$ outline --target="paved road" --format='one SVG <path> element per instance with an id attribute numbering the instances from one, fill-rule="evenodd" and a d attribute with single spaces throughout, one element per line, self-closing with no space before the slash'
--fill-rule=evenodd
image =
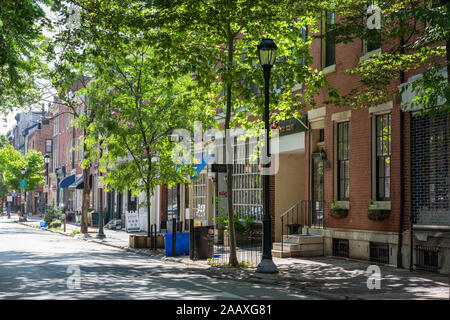
<path id="1" fill-rule="evenodd" d="M 194 269 L 178 263 L 163 261 L 125 252 L 121 250 L 56 234 L 36 230 L 1 218 L 0 223 L 0 299 L 196 299 L 228 299 L 232 300 L 251 299 L 313 299 L 315 298 L 268 285 L 248 283 L 231 279 L 219 279 L 212 277 L 208 270 Z"/>

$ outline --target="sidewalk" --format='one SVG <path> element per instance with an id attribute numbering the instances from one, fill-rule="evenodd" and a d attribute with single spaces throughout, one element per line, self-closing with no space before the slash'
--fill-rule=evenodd
<path id="1" fill-rule="evenodd" d="M 212 266 L 205 260 L 191 261 L 188 256 L 165 257 L 165 250 L 150 251 L 149 249 L 137 249 L 129 248 L 129 234 L 124 230 L 104 230 L 106 238 L 102 240 L 96 239 L 97 229 L 89 228 L 89 238 L 77 233 L 76 237 L 83 240 L 95 242 L 143 255 L 170 261 L 182 263 L 193 267 L 208 270 L 212 276 L 219 279 L 236 278 L 249 282 L 282 286 L 287 290 L 303 291 L 327 299 L 450 299 L 449 285 L 450 281 L 449 276 L 432 273 L 402 269 L 383 265 L 379 265 L 381 273 L 380 289 L 369 289 L 368 285 L 375 283 L 374 279 L 369 279 L 367 268 L 372 264 L 369 262 L 333 257 L 296 258 L 272 258 L 279 270 L 279 274 L 263 274 L 255 272 L 257 268 L 233 268 Z M 73 230 L 77 230 L 81 228 L 73 224 L 66 224 L 66 231 L 51 231 L 69 236 Z M 39 228 L 40 217 L 31 217 L 28 222 L 19 222 L 22 224 L 37 228 Z M 133 234 L 146 235 L 145 231 Z M 17 215 L 10 218 L 17 219 Z"/>
<path id="2" fill-rule="evenodd" d="M 104 228 L 105 239 L 97 239 L 98 229 L 97 227 L 88 227 L 88 235 L 90 236 L 85 236 L 79 233 L 74 235 L 74 237 L 84 240 L 101 243 L 101 244 L 106 245 L 120 249 L 133 249 L 129 247 L 129 236 L 133 234 L 138 235 L 147 235 L 147 232 L 135 232 L 127 233 L 125 229 L 121 230 L 111 230 Z M 53 232 L 62 234 L 68 236 L 73 236 L 72 233 L 74 231 L 80 231 L 80 226 L 72 222 L 66 222 L 66 230 L 64 233 L 64 224 L 61 225 L 61 230 L 50 230 L 46 228 L 40 228 L 40 222 L 43 221 L 41 217 L 32 216 L 34 217 L 28 217 L 27 222 L 19 222 L 22 224 L 33 227 Z M 16 216 L 14 214 L 14 218 L 18 220 Z M 13 219 L 13 216 L 10 217 Z"/>

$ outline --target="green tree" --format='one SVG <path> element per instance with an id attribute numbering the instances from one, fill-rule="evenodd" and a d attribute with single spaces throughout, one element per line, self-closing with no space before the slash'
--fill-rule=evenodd
<path id="1" fill-rule="evenodd" d="M 101 170 L 106 173 L 103 180 L 106 185 L 122 192 L 128 189 L 135 195 L 145 192 L 149 235 L 150 235 L 150 219 L 151 197 L 156 186 L 177 183 L 185 183 L 187 174 L 192 173 L 192 168 L 188 166 L 181 166 L 173 161 L 172 154 L 176 146 L 170 135 L 174 129 L 191 129 L 195 120 L 202 120 L 207 123 L 213 114 L 201 100 L 201 88 L 196 86 L 195 80 L 188 75 L 168 79 L 158 67 L 160 58 L 149 45 L 141 41 L 139 37 L 129 33 L 116 50 L 110 43 L 107 54 L 97 57 L 96 63 L 98 72 L 88 88 L 83 91 L 89 99 L 89 103 L 96 116 L 96 121 L 88 125 L 85 142 L 90 149 L 102 139 L 103 156 L 101 160 Z"/>
<path id="2" fill-rule="evenodd" d="M 4 135 L 0 135 L 0 149 L 7 145 L 11 144 L 10 143 L 9 139 Z"/>
<path id="3" fill-rule="evenodd" d="M 13 190 L 20 191 L 20 181 L 22 178 L 21 169 L 25 167 L 25 173 L 24 177 L 27 181 L 26 191 L 30 191 L 35 190 L 38 186 L 43 184 L 45 181 L 43 177 L 44 172 L 43 167 L 44 163 L 44 159 L 41 153 L 35 150 L 31 150 L 24 156 L 10 145 L 9 145 L 0 149 L 0 170 L 3 174 L 3 179 L 7 186 L 11 186 Z"/>
<path id="4" fill-rule="evenodd" d="M 419 108 L 422 115 L 427 114 L 431 116 L 441 113 L 447 113 L 450 109 L 450 89 L 448 85 L 448 80 L 450 73 L 450 21 L 449 14 L 450 4 L 449 0 L 435 1 L 418 1 L 414 0 L 402 1 L 375 1 L 381 10 L 381 29 L 375 33 L 367 27 L 367 2 L 340 0 L 332 2 L 331 9 L 339 13 L 339 18 L 335 28 L 329 33 L 339 42 L 346 43 L 356 38 L 360 38 L 370 42 L 374 36 L 379 37 L 383 46 L 381 52 L 364 61 L 360 62 L 354 69 L 349 70 L 349 74 L 360 76 L 361 86 L 352 90 L 333 102 L 339 105 L 350 105 L 354 107 L 367 107 L 393 99 L 407 90 L 412 90 L 416 92 L 416 97 L 410 102 L 402 101 L 403 106 L 407 110 L 414 108 Z M 421 77 L 407 83 L 405 77 L 408 71 L 419 70 L 424 70 Z M 392 90 L 391 85 L 396 82 L 402 83 L 400 90 Z M 443 99 L 443 106 L 438 102 Z"/>
<path id="5" fill-rule="evenodd" d="M 4 114 L 10 112 L 13 108 L 26 105 L 28 102 L 36 100 L 38 93 L 37 83 L 36 80 L 39 76 L 40 72 L 44 66 L 41 62 L 40 58 L 42 55 L 41 46 L 44 40 L 42 33 L 44 27 L 49 27 L 49 22 L 41 5 L 49 5 L 53 2 L 49 0 L 0 0 L 0 114 Z"/>
<path id="6" fill-rule="evenodd" d="M 262 115 L 264 109 L 263 96 L 256 92 L 263 84 L 263 75 L 258 64 L 258 57 L 256 47 L 262 37 L 271 37 L 278 43 L 278 59 L 275 67 L 272 71 L 271 104 L 273 106 L 272 119 L 298 116 L 305 106 L 314 106 L 314 95 L 318 93 L 318 89 L 326 84 L 325 79 L 318 71 L 306 67 L 312 61 L 308 53 L 311 37 L 305 36 L 305 26 L 314 31 L 317 16 L 312 3 L 285 0 L 276 2 L 267 0 L 229 1 L 225 0 L 213 1 L 168 1 L 164 0 L 146 1 L 132 1 L 133 5 L 119 1 L 108 2 L 87 0 L 77 2 L 89 13 L 90 19 L 104 30 L 108 30 L 110 38 L 119 37 L 124 30 L 144 33 L 143 41 L 152 42 L 161 59 L 158 67 L 169 76 L 174 75 L 173 61 L 180 63 L 180 69 L 194 74 L 198 85 L 210 91 L 216 97 L 208 102 L 212 105 L 219 105 L 225 116 L 225 130 L 235 125 L 241 125 L 245 128 L 252 126 L 261 126 L 261 120 L 250 122 L 250 117 Z M 238 266 L 233 219 L 232 178 L 232 163 L 227 167 L 228 211 L 230 227 L 231 254 L 229 263 L 234 266 Z M 217 82 L 222 83 L 223 93 L 215 87 Z M 300 84 L 303 85 L 299 95 L 293 94 Z M 231 144 L 230 137 L 226 137 L 226 143 Z"/>

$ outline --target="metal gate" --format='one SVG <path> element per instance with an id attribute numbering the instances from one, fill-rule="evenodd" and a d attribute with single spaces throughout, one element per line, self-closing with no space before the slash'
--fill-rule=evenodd
<path id="1" fill-rule="evenodd" d="M 262 240 L 263 192 L 262 179 L 257 158 L 254 157 L 254 153 L 257 143 L 256 139 L 239 140 L 235 137 L 234 145 L 233 186 L 233 208 L 235 223 L 235 228 L 236 254 L 238 262 L 243 266 L 256 267 L 261 260 L 262 256 Z M 225 265 L 229 264 L 230 252 L 230 236 L 228 231 L 218 227 L 215 231 L 216 235 L 214 245 L 214 253 L 212 262 L 217 265 Z"/>

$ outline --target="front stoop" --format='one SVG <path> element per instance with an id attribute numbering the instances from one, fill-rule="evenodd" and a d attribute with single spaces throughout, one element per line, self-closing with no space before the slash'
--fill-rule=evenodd
<path id="1" fill-rule="evenodd" d="M 283 250 L 281 249 L 282 243 L 280 242 L 274 243 L 273 245 L 272 256 L 282 258 L 289 257 L 303 257 L 324 256 L 324 251 L 323 236 L 303 235 L 287 235 L 283 237 Z"/>

